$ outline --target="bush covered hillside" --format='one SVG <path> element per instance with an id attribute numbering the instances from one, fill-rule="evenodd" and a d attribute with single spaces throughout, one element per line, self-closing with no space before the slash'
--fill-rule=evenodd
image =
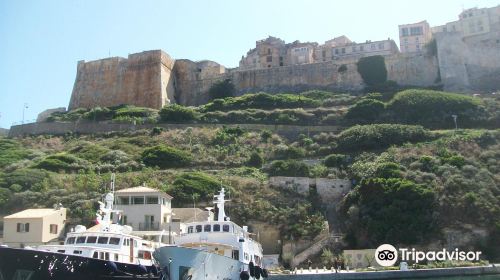
<path id="1" fill-rule="evenodd" d="M 78 109 L 67 113 L 55 113 L 47 121 L 124 121 L 160 123 L 251 123 L 313 125 L 337 124 L 342 130 L 336 134 L 301 135 L 291 140 L 269 131 L 247 131 L 237 127 L 166 129 L 159 127 L 131 132 L 115 132 L 98 135 L 37 136 L 12 139 L 0 138 L 0 213 L 10 213 L 27 207 L 50 206 L 59 202 L 68 207 L 75 222 L 92 223 L 95 206 L 112 172 L 117 172 L 117 187 L 122 188 L 144 184 L 170 193 L 176 206 L 190 207 L 194 200 L 202 205 L 210 202 L 213 194 L 223 185 L 230 190 L 231 202 L 228 210 L 235 222 L 261 221 L 279 227 L 283 240 L 312 239 L 321 231 L 326 220 L 327 207 L 333 204 L 336 221 L 333 230 L 342 234 L 345 248 L 372 248 L 384 243 L 409 246 L 445 246 L 452 238 L 458 247 L 481 250 L 488 259 L 500 259 L 500 156 L 499 101 L 495 96 L 477 97 L 434 91 L 412 89 L 389 95 L 374 93 L 362 95 L 339 94 L 321 91 L 309 91 L 298 95 L 284 94 L 271 95 L 264 93 L 214 100 L 197 108 L 171 105 L 159 110 L 123 106 L 111 108 Z M 349 179 L 354 188 L 339 201 L 322 203 L 313 187 L 307 196 L 268 185 L 269 176 L 315 177 Z M 457 131 L 451 116 L 457 115 Z"/>

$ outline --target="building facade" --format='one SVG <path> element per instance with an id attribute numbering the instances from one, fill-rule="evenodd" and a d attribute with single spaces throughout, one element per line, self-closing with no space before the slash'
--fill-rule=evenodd
<path id="1" fill-rule="evenodd" d="M 500 29 L 500 5 L 495 7 L 485 8 L 472 8 L 462 11 L 458 16 L 458 20 L 446 23 L 446 24 L 438 26 L 432 28 L 432 33 L 453 32 L 459 33 L 463 38 L 467 37 L 485 34 L 492 32 L 498 32 Z"/>
<path id="2" fill-rule="evenodd" d="M 66 220 L 66 208 L 57 208 L 55 209 L 27 209 L 17 213 L 4 217 L 4 234 L 3 243 L 11 247 L 20 247 L 41 245 L 51 242 L 57 242 L 58 239 L 64 232 Z"/>
<path id="3" fill-rule="evenodd" d="M 415 23 L 409 24 L 399 25 L 399 31 L 400 49 L 402 53 L 415 53 L 422 52 L 427 44 L 432 40 L 432 34 L 431 29 L 427 21 L 422 21 Z"/>

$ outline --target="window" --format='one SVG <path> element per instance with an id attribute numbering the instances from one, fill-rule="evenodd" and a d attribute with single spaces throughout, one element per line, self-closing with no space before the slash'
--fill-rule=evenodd
<path id="1" fill-rule="evenodd" d="M 129 246 L 130 244 L 130 239 L 126 238 L 123 240 L 123 245 L 125 246 Z"/>
<path id="2" fill-rule="evenodd" d="M 74 244 L 75 242 L 75 237 L 71 237 L 66 240 L 66 244 Z"/>
<path id="3" fill-rule="evenodd" d="M 411 27 L 410 30 L 410 35 L 413 36 L 419 35 L 423 35 L 423 28 L 420 26 L 416 26 L 418 27 Z"/>
<path id="4" fill-rule="evenodd" d="M 204 225 L 204 232 L 211 232 L 211 225 L 207 224 L 208 225 Z"/>
<path id="5" fill-rule="evenodd" d="M 339 49 L 335 49 L 335 54 L 339 54 Z"/>
<path id="6" fill-rule="evenodd" d="M 119 245 L 120 243 L 120 238 L 115 237 L 111 237 L 109 241 L 109 244 L 114 245 Z"/>
<path id="7" fill-rule="evenodd" d="M 121 224 L 123 225 L 127 225 L 127 216 L 125 215 L 121 217 Z"/>
<path id="8" fill-rule="evenodd" d="M 219 224 L 215 224 L 213 227 L 213 231 L 216 232 L 220 232 L 220 225 Z"/>
<path id="9" fill-rule="evenodd" d="M 82 251 L 80 250 L 75 250 L 74 249 L 73 254 L 82 254 Z"/>
<path id="10" fill-rule="evenodd" d="M 94 251 L 93 255 L 94 256 L 92 257 L 97 259 L 98 257 L 98 252 L 96 251 Z"/>
<path id="11" fill-rule="evenodd" d="M 197 234 L 198 232 L 202 232 L 202 225 L 196 225 L 196 230 Z"/>
<path id="12" fill-rule="evenodd" d="M 341 50 L 342 54 L 345 54 L 346 52 L 345 48 L 342 48 Z"/>
<path id="13" fill-rule="evenodd" d="M 188 229 L 188 233 L 193 233 L 193 226 L 189 226 Z"/>
<path id="14" fill-rule="evenodd" d="M 229 225 L 223 225 L 223 231 L 225 232 L 229 232 Z"/>
<path id="15" fill-rule="evenodd" d="M 29 232 L 29 223 L 17 223 L 17 232 Z"/>
<path id="16" fill-rule="evenodd" d="M 85 243 L 91 244 L 95 244 L 97 240 L 97 236 L 88 236 L 87 238 L 87 242 Z"/>
<path id="17" fill-rule="evenodd" d="M 144 204 L 144 197 L 142 196 L 134 196 L 136 197 L 132 197 L 132 200 L 133 204 Z"/>
<path id="18" fill-rule="evenodd" d="M 100 236 L 102 237 L 98 237 L 98 244 L 107 244 L 109 239 L 109 237 L 104 237 Z"/>
<path id="19" fill-rule="evenodd" d="M 372 50 L 375 50 L 376 48 L 375 44 L 371 44 L 371 46 L 370 46 Z"/>
<path id="20" fill-rule="evenodd" d="M 119 205 L 129 205 L 129 198 L 128 196 L 124 197 L 120 197 L 122 196 L 118 197 L 118 201 L 117 201 Z"/>
<path id="21" fill-rule="evenodd" d="M 380 43 L 379 42 L 378 47 L 380 50 L 384 49 L 384 43 Z"/>
<path id="22" fill-rule="evenodd" d="M 360 51 L 364 51 L 364 46 L 360 46 Z"/>
<path id="23" fill-rule="evenodd" d="M 401 30 L 402 36 L 409 36 L 408 28 L 402 28 Z"/>
<path id="24" fill-rule="evenodd" d="M 119 257 L 118 259 L 118 254 L 115 253 L 114 256 L 114 260 L 117 261 L 118 261 Z"/>
<path id="25" fill-rule="evenodd" d="M 232 258 L 236 260 L 240 259 L 239 258 L 239 250 L 232 250 Z"/>
<path id="26" fill-rule="evenodd" d="M 356 52 L 357 51 L 356 46 L 353 46 L 352 48 L 352 52 Z"/>
<path id="27" fill-rule="evenodd" d="M 271 50 L 272 49 L 268 48 L 268 54 L 271 54 Z"/>
<path id="28" fill-rule="evenodd" d="M 58 232 L 58 225 L 54 224 L 50 224 L 50 233 L 53 234 L 57 234 Z"/>
<path id="29" fill-rule="evenodd" d="M 272 56 L 267 56 L 266 58 L 266 62 L 272 62 Z"/>
<path id="30" fill-rule="evenodd" d="M 146 204 L 158 204 L 158 200 L 159 202 L 157 195 L 156 197 L 152 196 L 147 196 L 146 199 Z"/>
<path id="31" fill-rule="evenodd" d="M 65 253 L 65 250 L 57 250 L 58 253 Z"/>
<path id="32" fill-rule="evenodd" d="M 76 239 L 76 244 L 80 244 L 85 243 L 86 239 L 86 238 L 85 236 L 81 236 Z"/>

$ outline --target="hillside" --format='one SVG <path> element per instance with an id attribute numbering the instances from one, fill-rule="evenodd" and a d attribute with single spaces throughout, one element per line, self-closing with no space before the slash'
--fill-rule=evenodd
<path id="1" fill-rule="evenodd" d="M 236 222 L 255 220 L 274 224 L 279 228 L 284 240 L 315 237 L 322 229 L 326 204 L 321 205 L 314 191 L 305 197 L 267 185 L 268 176 L 294 176 L 344 178 L 353 180 L 355 187 L 335 209 L 341 218 L 338 231 L 345 234 L 345 246 L 352 248 L 369 248 L 385 243 L 425 246 L 446 243 L 450 232 L 465 238 L 457 240 L 460 247 L 481 249 L 489 259 L 498 258 L 500 239 L 500 134 L 498 123 L 498 100 L 430 91 L 408 90 L 392 95 L 371 94 L 359 96 L 314 91 L 297 96 L 285 95 L 272 96 L 264 94 L 223 99 L 195 108 L 172 105 L 159 111 L 133 107 L 82 109 L 63 114 L 54 114 L 49 121 L 92 120 L 197 122 L 253 120 L 257 123 L 278 121 L 283 123 L 318 124 L 332 120 L 345 128 L 340 134 L 302 135 L 295 139 L 288 139 L 268 131 L 247 131 L 237 128 L 193 128 L 170 130 L 154 129 L 93 135 L 38 136 L 12 139 L 0 138 L 0 212 L 7 213 L 28 207 L 49 206 L 59 202 L 68 207 L 75 222 L 92 223 L 95 206 L 112 172 L 117 172 L 117 187 L 124 188 L 142 184 L 167 191 L 173 196 L 175 204 L 190 206 L 194 199 L 205 204 L 222 184 L 229 189 L 232 202 L 229 206 L 229 213 Z M 454 125 L 450 112 L 458 114 L 459 130 L 450 130 Z M 486 234 L 479 236 L 473 235 L 478 229 Z"/>

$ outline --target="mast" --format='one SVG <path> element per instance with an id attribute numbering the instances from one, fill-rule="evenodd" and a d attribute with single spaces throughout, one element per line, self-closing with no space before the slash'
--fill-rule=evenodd
<path id="1" fill-rule="evenodd" d="M 225 191 L 223 187 L 217 196 L 216 194 L 215 196 L 214 205 L 215 203 L 218 209 L 218 214 L 217 221 L 225 221 L 226 216 L 224 208 L 224 205 L 227 200 L 224 200 L 225 196 Z"/>

